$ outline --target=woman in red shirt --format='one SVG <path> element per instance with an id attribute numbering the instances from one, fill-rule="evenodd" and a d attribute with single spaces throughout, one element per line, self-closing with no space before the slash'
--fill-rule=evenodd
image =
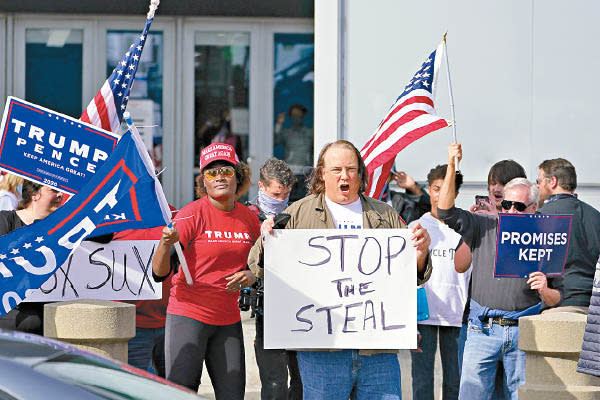
<path id="1" fill-rule="evenodd" d="M 246 267 L 248 253 L 259 234 L 260 228 L 257 216 L 241 203 L 236 202 L 236 195 L 248 178 L 239 162 L 232 146 L 221 143 L 214 143 L 202 150 L 200 160 L 202 176 L 200 188 L 206 195 L 182 208 L 177 215 L 172 230 L 165 226 L 153 260 L 153 275 L 159 280 L 168 276 L 171 270 L 169 260 L 172 245 L 179 241 L 184 249 L 184 253 L 193 281 L 193 285 L 188 285 L 181 270 L 174 275 L 167 313 L 165 338 L 167 379 L 194 390 L 198 389 L 202 372 L 202 365 L 205 360 L 217 399 L 243 399 L 245 388 L 245 370 L 243 338 L 240 314 L 237 302 L 240 289 L 253 283 L 254 277 Z"/>

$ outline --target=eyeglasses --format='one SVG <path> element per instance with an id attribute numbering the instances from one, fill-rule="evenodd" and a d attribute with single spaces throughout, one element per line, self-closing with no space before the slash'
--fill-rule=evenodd
<path id="1" fill-rule="evenodd" d="M 359 172 L 357 167 L 333 167 L 329 169 L 329 172 L 337 176 L 342 174 L 345 169 L 347 175 L 355 175 Z"/>
<path id="2" fill-rule="evenodd" d="M 519 212 L 524 212 L 532 203 L 526 205 L 525 203 L 516 201 L 502 200 L 501 205 L 503 209 L 508 211 L 509 210 L 514 206 L 515 209 Z"/>
<path id="3" fill-rule="evenodd" d="M 209 181 L 213 181 L 214 180 L 220 175 L 229 178 L 233 177 L 235 173 L 235 169 L 230 166 L 226 166 L 224 167 L 205 169 L 203 173 L 205 178 Z"/>

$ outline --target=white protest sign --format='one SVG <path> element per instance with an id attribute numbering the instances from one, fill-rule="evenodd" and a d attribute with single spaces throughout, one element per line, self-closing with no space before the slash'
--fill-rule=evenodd
<path id="1" fill-rule="evenodd" d="M 83 299 L 125 300 L 135 300 L 158 299 L 162 298 L 162 284 L 153 281 L 151 262 L 158 240 L 116 240 L 106 244 L 84 241 L 50 279 L 42 285 L 40 289 L 28 292 L 26 301 L 44 302 Z"/>
<path id="2" fill-rule="evenodd" d="M 337 348 L 360 349 L 405 349 L 416 348 L 417 329 L 416 312 L 416 251 L 410 241 L 410 232 L 405 229 L 331 230 L 276 230 L 274 237 L 268 236 L 265 240 L 265 348 Z"/>

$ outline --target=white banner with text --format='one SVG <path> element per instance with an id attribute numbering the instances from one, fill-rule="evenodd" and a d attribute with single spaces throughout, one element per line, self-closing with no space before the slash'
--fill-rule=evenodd
<path id="1" fill-rule="evenodd" d="M 82 299 L 124 300 L 141 300 L 160 299 L 162 295 L 162 284 L 154 282 L 152 278 L 152 257 L 159 240 L 115 240 L 106 244 L 84 241 L 80 245 L 54 275 L 37 290 L 29 291 L 25 301 L 46 302 Z"/>
<path id="2" fill-rule="evenodd" d="M 411 232 L 407 229 L 315 230 L 275 230 L 275 236 L 268 236 L 265 240 L 265 302 L 264 306 L 265 322 L 265 348 L 315 348 L 378 349 L 407 349 L 416 348 L 417 331 L 416 308 L 416 252 L 410 241 Z"/>

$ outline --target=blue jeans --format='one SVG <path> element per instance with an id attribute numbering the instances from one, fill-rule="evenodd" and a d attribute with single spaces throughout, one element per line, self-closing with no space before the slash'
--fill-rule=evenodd
<path id="1" fill-rule="evenodd" d="M 467 337 L 467 331 L 468 325 L 463 323 L 460 329 L 459 339 L 458 346 L 458 359 L 459 375 L 459 379 L 462 374 L 462 366 L 464 350 Z"/>
<path id="2" fill-rule="evenodd" d="M 297 356 L 303 387 L 304 400 L 321 399 L 336 400 L 334 399 L 347 400 L 351 396 L 359 400 L 377 399 L 392 400 L 401 400 L 401 380 L 400 369 L 397 354 L 381 353 L 370 355 L 359 355 L 357 350 L 342 350 L 340 351 L 299 351 Z"/>
<path id="3" fill-rule="evenodd" d="M 161 377 L 165 377 L 165 350 L 164 345 L 165 331 L 165 327 L 155 328 L 138 328 L 136 330 L 136 336 L 128 341 L 128 363 L 135 367 L 152 372 Z"/>
<path id="4" fill-rule="evenodd" d="M 457 327 L 419 324 L 418 329 L 422 337 L 419 347 L 423 350 L 419 353 L 411 352 L 412 376 L 413 399 L 424 400 L 434 400 L 434 376 L 435 356 L 437 349 L 438 336 L 439 336 L 440 352 L 443 375 L 443 400 L 457 400 L 460 380 L 459 372 L 458 359 L 459 336 L 461 328 Z"/>
<path id="5" fill-rule="evenodd" d="M 469 323 L 463 360 L 459 399 L 464 400 L 476 399 L 481 400 L 489 400 L 494 392 L 498 362 L 502 361 L 503 368 L 505 399 L 517 400 L 519 386 L 525 383 L 525 353 L 518 349 L 518 326 L 501 326 L 490 321 L 484 324 L 483 329 L 479 329 L 474 325 Z"/>

